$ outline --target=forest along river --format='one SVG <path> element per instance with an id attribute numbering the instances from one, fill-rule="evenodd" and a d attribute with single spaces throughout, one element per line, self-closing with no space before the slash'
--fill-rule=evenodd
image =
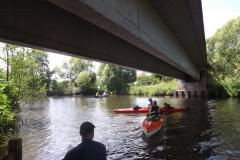
<path id="1" fill-rule="evenodd" d="M 213 100 L 198 98 L 182 98 L 160 97 L 153 97 L 153 99 L 158 101 L 159 106 L 162 106 L 165 101 L 173 106 L 183 106 L 191 108 L 191 112 L 180 112 L 169 114 L 165 114 L 165 121 L 164 128 L 148 140 L 142 130 L 141 126 L 146 114 L 115 114 L 113 109 L 128 108 L 136 105 L 145 106 L 148 104 L 148 97 L 130 96 L 111 96 L 107 98 L 96 99 L 92 97 L 81 96 L 79 97 L 52 97 L 36 104 L 34 108 L 25 107 L 22 112 L 23 118 L 29 117 L 20 130 L 19 137 L 23 138 L 23 160 L 58 160 L 63 158 L 67 151 L 69 145 L 75 146 L 82 141 L 79 132 L 79 127 L 82 122 L 86 121 L 90 121 L 96 126 L 94 140 L 101 142 L 107 147 L 107 159 L 130 159 L 220 159 L 238 159 L 240 156 L 240 147 L 239 143 L 240 139 L 240 99 Z"/>

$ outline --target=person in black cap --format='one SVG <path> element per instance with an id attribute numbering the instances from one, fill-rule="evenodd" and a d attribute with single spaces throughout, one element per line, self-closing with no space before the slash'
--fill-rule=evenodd
<path id="1" fill-rule="evenodd" d="M 94 136 L 94 130 L 95 126 L 91 123 L 89 122 L 85 122 L 81 124 L 80 129 L 80 134 L 82 137 L 82 143 L 81 143 L 77 146 L 68 152 L 65 156 L 63 160 L 106 160 L 106 147 L 102 143 L 98 142 L 92 140 Z"/>

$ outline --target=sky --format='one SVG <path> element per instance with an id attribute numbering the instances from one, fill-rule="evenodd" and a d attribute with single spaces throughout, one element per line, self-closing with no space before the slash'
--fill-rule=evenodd
<path id="1" fill-rule="evenodd" d="M 240 0 L 202 0 L 203 18 L 204 22 L 205 36 L 206 39 L 214 35 L 214 33 L 230 20 L 233 19 L 237 18 L 240 14 Z M 66 56 L 58 54 L 53 53 L 49 53 L 49 59 L 50 63 L 49 65 L 50 69 L 52 69 L 56 66 L 61 66 L 61 65 L 65 59 L 67 61 L 71 58 L 68 56 Z M 96 72 L 99 66 L 101 64 L 97 62 L 94 62 L 95 69 L 94 69 Z M 0 46 L 1 48 L 1 43 Z"/>
<path id="2" fill-rule="evenodd" d="M 49 63 L 49 68 L 52 69 L 56 66 L 60 66 L 58 67 L 62 66 L 60 65 L 63 64 L 64 61 L 67 61 L 72 57 L 68 56 L 62 55 L 55 53 L 49 53 L 49 59 L 50 65 Z M 93 61 L 94 66 L 94 70 L 96 73 L 100 64 L 99 62 Z"/>
<path id="3" fill-rule="evenodd" d="M 206 39 L 214 35 L 214 33 L 230 20 L 233 19 L 234 19 L 240 16 L 240 0 L 202 0 L 203 18 L 204 20 L 205 36 Z"/>

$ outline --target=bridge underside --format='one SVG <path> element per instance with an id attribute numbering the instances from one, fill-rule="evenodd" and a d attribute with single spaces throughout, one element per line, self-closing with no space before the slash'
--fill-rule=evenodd
<path id="1" fill-rule="evenodd" d="M 132 44 L 85 20 L 47 1 L 34 1 L 30 0 L 22 1 L 2 0 L 0 3 L 0 41 L 4 42 L 43 50 L 71 56 L 113 64 L 135 69 L 185 80 L 188 74 L 180 69 L 164 61 Z"/>

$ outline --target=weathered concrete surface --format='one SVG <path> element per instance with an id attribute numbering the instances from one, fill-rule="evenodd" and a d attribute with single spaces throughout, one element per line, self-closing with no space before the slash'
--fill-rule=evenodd
<path id="1" fill-rule="evenodd" d="M 200 0 L 184 0 L 180 1 L 168 0 L 163 0 L 159 1 L 153 0 L 145 1 L 147 0 L 123 0 L 119 1 L 105 0 L 90 0 L 86 1 L 82 0 L 77 0 L 85 4 L 90 8 L 81 8 L 82 4 L 74 0 L 67 1 L 61 0 L 48 0 L 53 3 L 75 14 L 123 39 L 149 53 L 178 68 L 193 77 L 199 79 L 199 70 L 205 70 L 207 65 L 206 55 L 204 29 L 203 24 L 201 2 Z M 99 15 L 93 13 L 99 13 Z"/>
<path id="2" fill-rule="evenodd" d="M 175 97 L 176 96 L 194 97 L 209 97 L 209 90 L 207 88 L 207 81 L 206 72 L 200 72 L 200 76 L 201 78 L 197 82 L 187 83 L 185 82 L 187 81 L 178 80 L 178 90 L 177 90 L 173 93 Z"/>
<path id="3" fill-rule="evenodd" d="M 0 41 L 17 44 L 73 56 L 85 58 L 119 65 L 185 80 L 186 74 L 199 80 L 199 66 L 204 66 L 205 62 L 196 61 L 188 55 L 195 55 L 199 56 L 199 46 L 195 40 L 190 46 L 198 46 L 195 51 L 190 53 L 194 49 L 189 49 L 181 43 L 166 25 L 166 17 L 162 20 L 158 13 L 157 6 L 153 1 L 134 0 L 130 1 L 125 0 L 117 1 L 91 1 L 93 0 L 85 1 L 70 0 L 66 1 L 60 0 L 48 0 L 52 2 L 42 1 L 38 1 L 28 0 L 24 1 L 0 0 Z M 196 33 L 190 35 L 184 39 L 188 39 L 195 36 L 199 38 Z M 191 8 L 188 8 L 188 15 Z M 87 3 L 91 3 L 91 8 Z M 99 14 L 98 9 L 102 10 Z M 189 25 L 193 28 L 195 26 Z"/>

